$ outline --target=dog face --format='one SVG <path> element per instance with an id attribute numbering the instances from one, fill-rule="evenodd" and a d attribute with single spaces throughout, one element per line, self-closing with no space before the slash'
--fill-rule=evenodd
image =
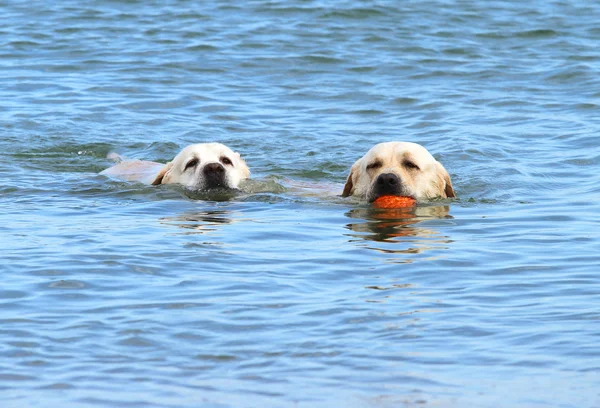
<path id="1" fill-rule="evenodd" d="M 190 189 L 200 190 L 220 187 L 236 189 L 240 181 L 250 177 L 250 172 L 246 164 L 239 154 L 230 150 L 227 146 L 219 143 L 193 144 L 182 150 L 173 160 L 162 168 L 152 183 L 153 185 L 162 184 L 181 184 Z"/>
<path id="2" fill-rule="evenodd" d="M 356 162 L 352 167 L 342 194 L 343 198 L 351 195 L 362 197 L 371 202 L 383 195 L 408 196 L 420 201 L 441 197 L 446 198 L 455 197 L 449 175 L 443 166 L 422 146 L 414 143 L 402 142 L 389 142 L 379 144 L 370 149 L 368 153 Z"/>

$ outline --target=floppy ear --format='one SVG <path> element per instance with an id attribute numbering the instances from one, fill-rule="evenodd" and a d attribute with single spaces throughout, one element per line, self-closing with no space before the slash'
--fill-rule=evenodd
<path id="1" fill-rule="evenodd" d="M 240 171 L 243 179 L 246 179 L 250 177 L 250 170 L 247 165 L 243 158 L 242 159 L 240 154 L 236 152 L 235 154 L 237 155 L 240 167 Z"/>
<path id="2" fill-rule="evenodd" d="M 353 166 L 352 166 L 342 193 L 342 197 L 347 197 L 353 194 L 354 188 L 354 178 L 358 176 L 359 169 L 360 165 L 360 158 L 359 160 L 355 162 Z"/>
<path id="3" fill-rule="evenodd" d="M 446 198 L 452 198 L 456 197 L 453 188 L 452 183 L 450 177 L 448 173 L 441 163 L 436 161 L 436 166 L 439 178 L 442 186 L 444 186 L 443 191 Z"/>
<path id="4" fill-rule="evenodd" d="M 165 166 L 164 165 L 157 175 L 154 180 L 151 184 L 153 185 L 157 185 L 164 184 L 168 182 L 171 170 L 172 170 L 173 166 L 172 162 L 168 162 Z"/>

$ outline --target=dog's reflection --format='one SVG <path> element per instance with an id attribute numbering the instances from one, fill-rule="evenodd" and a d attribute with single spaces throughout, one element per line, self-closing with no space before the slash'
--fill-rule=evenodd
<path id="1" fill-rule="evenodd" d="M 372 249 L 386 253 L 420 253 L 427 249 L 432 249 L 450 243 L 448 237 L 442 235 L 436 230 L 429 226 L 427 221 L 449 219 L 453 218 L 449 215 L 449 206 L 436 206 L 432 205 L 394 209 L 379 209 L 367 207 L 354 208 L 345 215 L 357 221 L 347 224 L 347 228 L 352 231 L 351 236 L 356 239 L 386 243 L 408 243 L 410 247 L 403 249 L 378 246 Z"/>
<path id="2" fill-rule="evenodd" d="M 219 230 L 221 225 L 234 223 L 233 222 L 231 211 L 223 210 L 211 210 L 207 211 L 199 211 L 191 213 L 186 213 L 171 217 L 164 217 L 160 219 L 161 223 L 185 229 L 187 234 L 205 234 Z"/>

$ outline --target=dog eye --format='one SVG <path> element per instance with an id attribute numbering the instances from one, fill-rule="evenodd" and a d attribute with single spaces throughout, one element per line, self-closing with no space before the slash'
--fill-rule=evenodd
<path id="1" fill-rule="evenodd" d="M 232 161 L 229 158 L 225 157 L 221 157 L 220 161 L 224 164 L 227 165 L 233 165 Z"/>
<path id="2" fill-rule="evenodd" d="M 403 165 L 407 168 L 413 170 L 420 170 L 419 166 L 414 163 L 414 162 L 407 160 L 403 162 Z"/>
<path id="3" fill-rule="evenodd" d="M 197 166 L 199 162 L 199 159 L 195 158 L 194 158 L 190 160 L 186 163 L 186 165 L 184 171 L 185 171 L 189 168 L 191 168 Z"/>
<path id="4" fill-rule="evenodd" d="M 378 161 L 376 161 L 371 163 L 365 168 L 368 170 L 379 168 L 382 166 L 382 163 Z"/>

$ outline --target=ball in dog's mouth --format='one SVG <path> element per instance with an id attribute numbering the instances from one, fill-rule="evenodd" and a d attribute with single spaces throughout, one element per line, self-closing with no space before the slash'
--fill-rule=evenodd
<path id="1" fill-rule="evenodd" d="M 385 195 L 379 197 L 372 202 L 373 207 L 377 208 L 386 209 L 403 208 L 416 206 L 416 201 L 414 198 L 407 196 L 399 196 Z"/>

